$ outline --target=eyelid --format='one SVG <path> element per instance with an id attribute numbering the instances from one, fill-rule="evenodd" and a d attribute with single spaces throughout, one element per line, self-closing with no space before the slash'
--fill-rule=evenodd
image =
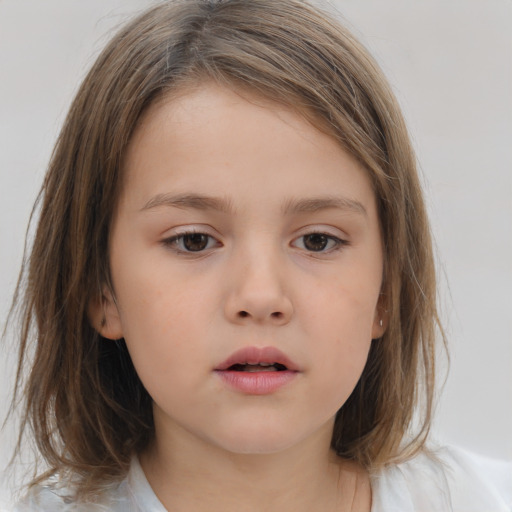
<path id="1" fill-rule="evenodd" d="M 341 229 L 337 227 L 329 225 L 323 224 L 316 224 L 312 225 L 305 226 L 298 230 L 295 239 L 304 236 L 311 234 L 323 234 L 327 236 L 339 239 L 348 243 L 349 239 L 349 235 Z"/>
<path id="2" fill-rule="evenodd" d="M 208 247 L 202 250 L 196 251 L 190 251 L 177 247 L 177 242 L 185 237 L 189 235 L 195 235 L 199 234 L 207 236 L 210 239 L 215 240 L 217 246 L 221 246 L 222 244 L 218 239 L 218 237 L 211 234 L 208 228 L 204 229 L 204 226 L 184 226 L 175 228 L 176 230 L 173 234 L 166 236 L 161 240 L 161 244 L 167 248 L 178 254 L 184 255 L 199 256 L 204 255 L 210 251 L 213 247 Z"/>
<path id="3" fill-rule="evenodd" d="M 220 238 L 220 234 L 214 228 L 207 224 L 190 224 L 188 225 L 180 225 L 169 228 L 164 231 L 161 236 L 162 240 L 167 240 L 172 238 L 177 237 L 194 234 L 204 234 L 209 236 L 218 240 Z"/>
<path id="4" fill-rule="evenodd" d="M 315 256 L 328 255 L 350 245 L 350 241 L 346 235 L 339 233 L 339 229 L 335 228 L 329 228 L 325 226 L 309 226 L 302 229 L 300 234 L 293 239 L 290 245 L 293 245 L 298 240 L 310 235 L 322 235 L 335 242 L 335 246 L 327 250 L 316 251 L 304 249 L 301 249 L 308 253 L 308 255 Z M 337 234 L 330 232 L 335 229 L 339 234 Z"/>

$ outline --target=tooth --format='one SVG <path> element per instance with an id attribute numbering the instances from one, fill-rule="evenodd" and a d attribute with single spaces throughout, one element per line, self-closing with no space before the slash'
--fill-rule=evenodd
<path id="1" fill-rule="evenodd" d="M 243 370 L 243 371 L 248 372 L 255 373 L 253 372 L 272 371 L 278 371 L 275 367 L 271 366 L 263 368 L 264 367 L 251 365 L 246 365 Z"/>

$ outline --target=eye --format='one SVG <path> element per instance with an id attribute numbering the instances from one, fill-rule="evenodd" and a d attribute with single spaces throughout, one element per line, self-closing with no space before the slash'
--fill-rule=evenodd
<path id="1" fill-rule="evenodd" d="M 173 236 L 164 240 L 164 244 L 177 252 L 190 253 L 202 252 L 219 244 L 217 240 L 211 236 L 204 233 L 194 232 L 190 232 Z"/>
<path id="2" fill-rule="evenodd" d="M 332 235 L 324 233 L 317 232 L 307 234 L 300 237 L 294 241 L 293 245 L 301 249 L 311 252 L 330 252 L 348 244 L 348 242 Z"/>

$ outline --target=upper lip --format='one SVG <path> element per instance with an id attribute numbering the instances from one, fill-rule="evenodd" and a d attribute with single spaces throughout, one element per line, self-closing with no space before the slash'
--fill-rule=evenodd
<path id="1" fill-rule="evenodd" d="M 299 366 L 295 363 L 280 350 L 272 346 L 260 347 L 251 346 L 240 349 L 236 351 L 214 369 L 220 371 L 225 370 L 236 364 L 254 364 L 265 363 L 270 364 L 277 363 L 286 366 L 286 370 L 299 371 Z"/>

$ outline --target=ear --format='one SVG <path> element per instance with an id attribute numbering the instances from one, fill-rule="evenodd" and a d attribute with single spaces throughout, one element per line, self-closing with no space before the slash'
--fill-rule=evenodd
<path id="1" fill-rule="evenodd" d="M 384 298 L 383 294 L 381 294 L 378 301 L 375 311 L 373 323 L 372 328 L 372 338 L 373 340 L 381 338 L 385 333 L 388 326 L 389 317 L 388 316 L 388 311 L 385 309 Z"/>
<path id="2" fill-rule="evenodd" d="M 111 291 L 105 286 L 100 297 L 93 298 L 89 305 L 88 312 L 89 320 L 96 331 L 105 338 L 115 340 L 123 338 L 122 325 L 117 304 Z"/>

